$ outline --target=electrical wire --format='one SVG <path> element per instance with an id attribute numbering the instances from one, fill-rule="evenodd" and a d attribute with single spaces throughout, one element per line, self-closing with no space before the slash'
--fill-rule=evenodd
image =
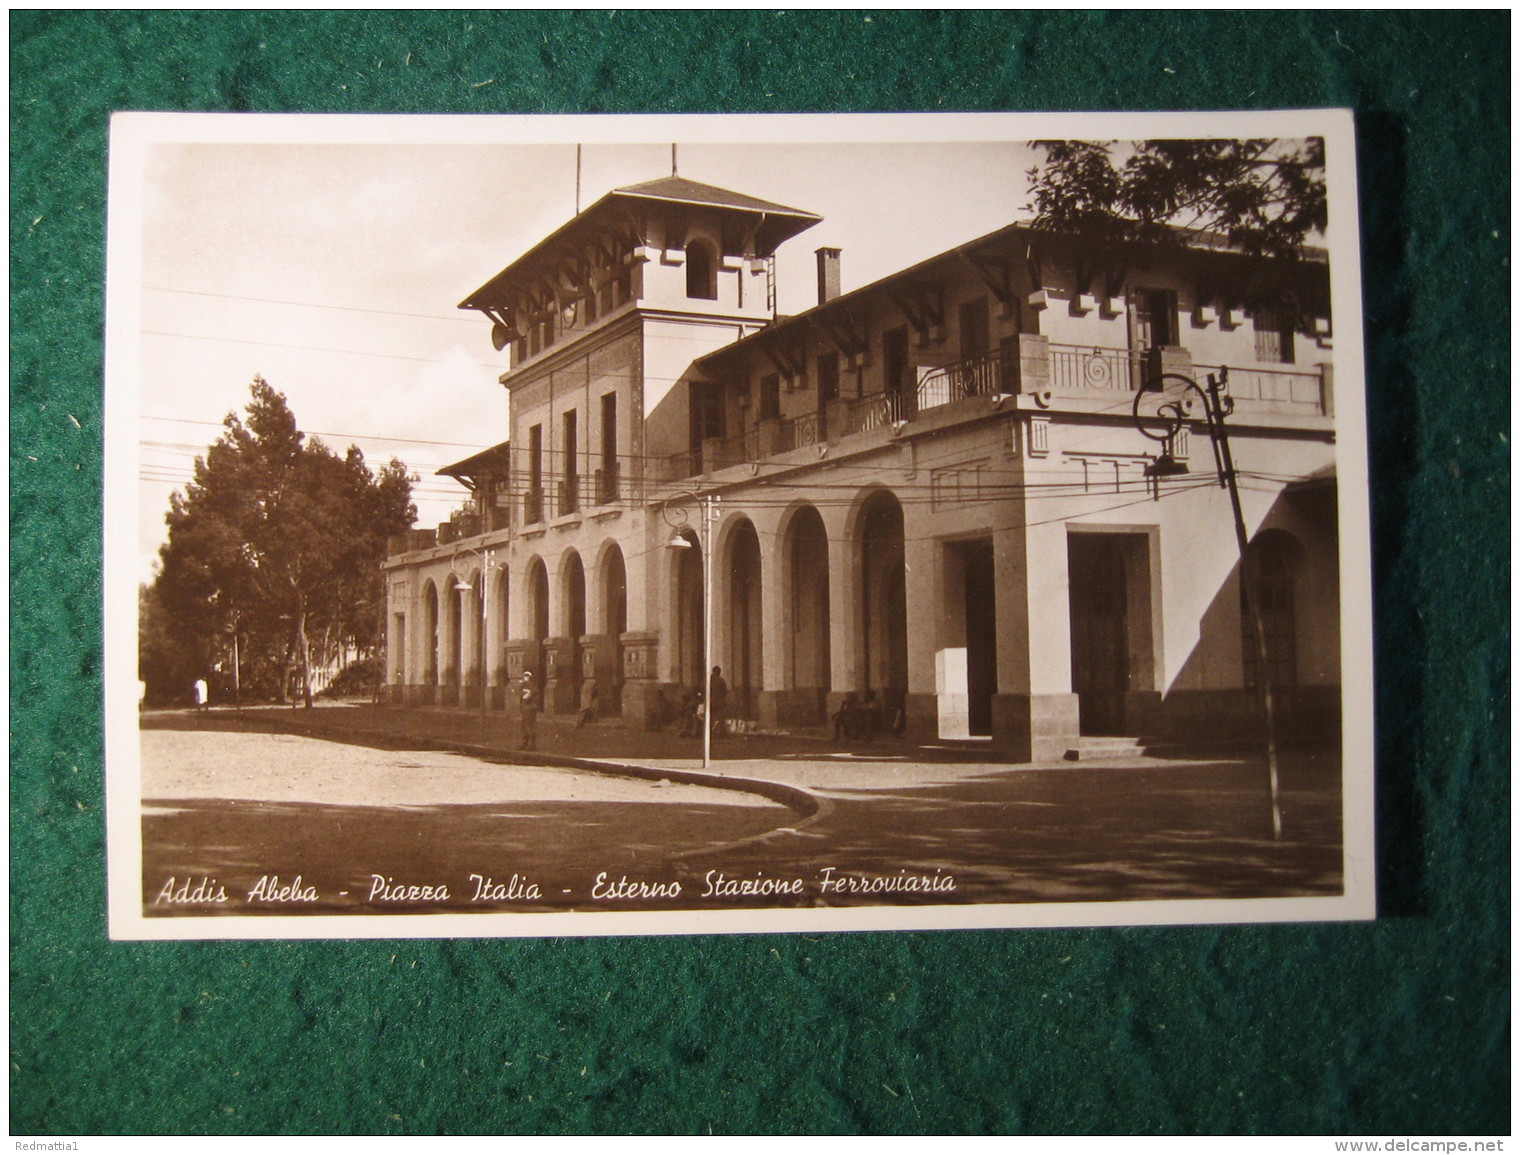
<path id="1" fill-rule="evenodd" d="M 468 316 L 462 311 L 455 310 L 452 315 L 436 314 L 426 314 L 321 303 L 307 302 L 159 286 L 149 285 L 143 288 L 150 291 L 220 299 L 359 313 L 385 316 L 404 317 L 428 320 L 471 323 L 478 326 L 481 320 L 480 316 Z"/>

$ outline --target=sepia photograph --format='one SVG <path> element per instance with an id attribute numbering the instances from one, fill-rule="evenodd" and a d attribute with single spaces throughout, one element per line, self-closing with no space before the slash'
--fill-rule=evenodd
<path id="1" fill-rule="evenodd" d="M 112 123 L 107 318 L 106 670 L 109 905 L 113 938 L 308 938 L 687 933 L 1367 919 L 1373 915 L 1370 589 L 1355 167 L 1349 113 L 725 117 L 388 117 L 117 114 Z"/>

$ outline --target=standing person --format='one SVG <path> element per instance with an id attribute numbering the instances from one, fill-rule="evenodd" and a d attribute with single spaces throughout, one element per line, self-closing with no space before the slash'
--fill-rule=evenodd
<path id="1" fill-rule="evenodd" d="M 536 729 L 539 706 L 537 689 L 531 669 L 523 673 L 520 686 L 519 697 L 522 731 L 522 739 L 521 748 L 526 751 L 536 749 Z"/>
<path id="2" fill-rule="evenodd" d="M 681 691 L 679 711 L 681 722 L 679 737 L 696 737 L 702 714 L 702 692 L 700 688 L 689 690 L 683 687 Z"/>
<path id="3" fill-rule="evenodd" d="M 711 699 L 710 722 L 714 736 L 722 735 L 725 731 L 725 723 L 728 689 L 720 667 L 714 665 L 711 677 Z"/>
<path id="4" fill-rule="evenodd" d="M 589 724 L 598 720 L 600 712 L 600 688 L 594 685 L 589 692 L 587 703 L 580 711 L 574 728 L 578 730 Z"/>
<path id="5" fill-rule="evenodd" d="M 209 688 L 205 678 L 199 678 L 194 682 L 193 689 L 194 706 L 197 711 L 208 709 L 209 693 Z"/>
<path id="6" fill-rule="evenodd" d="M 856 695 L 852 692 L 846 694 L 838 710 L 833 717 L 834 727 L 834 739 L 835 745 L 846 739 L 852 740 L 857 736 L 858 706 Z"/>

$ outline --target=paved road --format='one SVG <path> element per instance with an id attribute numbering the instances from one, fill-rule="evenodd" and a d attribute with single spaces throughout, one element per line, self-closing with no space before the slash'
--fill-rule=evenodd
<path id="1" fill-rule="evenodd" d="M 143 730 L 144 888 L 147 914 L 395 912 L 534 909 L 584 905 L 599 872 L 614 880 L 644 866 L 653 870 L 667 855 L 763 834 L 796 820 L 794 811 L 748 792 L 617 777 L 563 768 L 495 764 L 445 751 L 391 751 L 289 735 L 227 731 Z M 215 879 L 228 902 L 174 901 L 180 891 L 189 900 L 202 879 Z M 284 902 L 246 896 L 264 887 L 277 893 L 300 877 L 300 887 Z M 419 900 L 410 887 L 432 887 L 435 894 Z M 487 879 L 507 889 L 486 891 Z M 444 888 L 449 902 L 433 901 Z"/>
<path id="2" fill-rule="evenodd" d="M 194 904 L 155 902 L 166 880 L 216 878 L 228 891 L 228 913 L 439 909 L 427 900 L 391 901 L 409 886 L 448 887 L 450 910 L 690 908 L 935 902 L 1030 902 L 1335 894 L 1341 889 L 1339 770 L 1329 757 L 1297 754 L 1284 762 L 1285 839 L 1269 839 L 1261 767 L 1239 754 L 1010 767 L 974 750 L 830 749 L 819 743 L 736 739 L 721 743 L 712 781 L 763 780 L 786 785 L 812 803 L 790 809 L 750 792 L 513 763 L 499 750 L 495 762 L 429 749 L 442 722 L 467 727 L 435 712 L 333 710 L 152 718 L 145 722 L 145 889 L 149 913 L 206 913 Z M 678 777 L 700 766 L 691 742 L 629 735 L 648 746 L 635 761 Z M 245 900 L 269 874 L 286 886 L 297 872 L 317 897 L 298 906 Z M 374 743 L 410 746 L 401 750 L 324 742 L 259 731 L 294 724 L 358 737 L 364 722 Z M 605 760 L 618 735 L 604 732 L 565 737 Z"/>

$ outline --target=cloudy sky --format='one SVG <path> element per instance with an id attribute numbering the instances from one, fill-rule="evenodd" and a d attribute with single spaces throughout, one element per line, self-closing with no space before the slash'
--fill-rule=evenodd
<path id="1" fill-rule="evenodd" d="M 418 476 L 419 525 L 436 524 L 466 496 L 463 488 L 434 471 L 507 436 L 507 397 L 496 380 L 506 363 L 491 347 L 488 321 L 455 307 L 468 293 L 576 213 L 576 136 L 598 136 L 582 148 L 580 207 L 616 187 L 669 175 L 672 132 L 649 139 L 648 122 L 600 118 L 596 134 L 534 131 L 546 143 L 420 142 L 410 128 L 393 143 L 368 125 L 360 143 L 208 143 L 220 118 L 202 118 L 197 140 L 147 145 L 141 168 L 140 364 L 139 579 L 151 577 L 171 490 L 185 486 L 195 455 L 216 438 L 224 415 L 243 406 L 256 373 L 286 395 L 301 427 L 341 451 L 353 442 L 375 463 L 397 456 Z M 821 214 L 824 222 L 782 246 L 778 260 L 779 308 L 796 313 L 815 301 L 814 249 L 841 247 L 844 289 L 854 288 L 1024 216 L 1031 151 L 1022 145 L 916 131 L 917 143 L 872 142 L 885 118 L 871 118 L 860 138 L 835 130 L 833 142 L 769 143 L 714 143 L 743 133 L 712 134 L 678 145 L 680 175 Z"/>

